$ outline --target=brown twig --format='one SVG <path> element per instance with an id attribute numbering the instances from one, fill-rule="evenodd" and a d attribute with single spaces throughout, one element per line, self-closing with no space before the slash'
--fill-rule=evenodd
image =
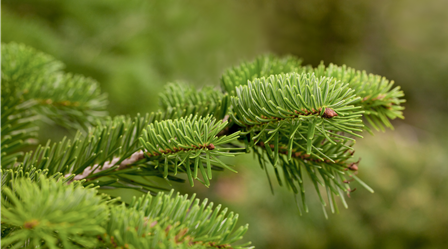
<path id="1" fill-rule="evenodd" d="M 81 180 L 87 178 L 89 175 L 101 172 L 102 171 L 109 169 L 115 166 L 116 166 L 120 159 L 120 158 L 117 157 L 108 162 L 107 162 L 101 167 L 100 168 L 98 164 L 85 168 L 84 171 L 80 174 L 76 175 L 73 179 L 74 180 Z M 126 159 L 121 162 L 116 170 L 121 170 L 126 168 L 127 166 L 132 164 L 144 158 L 144 152 L 142 151 L 138 151 L 140 152 L 136 152 Z M 65 177 L 70 177 L 71 173 L 65 175 Z"/>

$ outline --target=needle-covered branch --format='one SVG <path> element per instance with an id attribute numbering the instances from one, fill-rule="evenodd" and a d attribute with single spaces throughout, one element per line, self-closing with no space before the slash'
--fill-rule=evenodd
<path id="1" fill-rule="evenodd" d="M 107 103 L 106 95 L 100 92 L 99 86 L 94 80 L 77 75 L 66 74 L 62 72 L 63 64 L 57 61 L 52 57 L 20 44 L 11 43 L 9 44 L 2 44 L 2 61 L 1 65 L 2 77 L 2 88 L 5 86 L 11 89 L 11 96 L 22 101 L 34 100 L 35 104 L 34 109 L 44 117 L 66 127 L 85 128 L 90 124 L 94 123 L 99 117 L 103 117 L 107 114 L 105 110 Z"/>
<path id="2" fill-rule="evenodd" d="M 377 75 L 372 75 L 349 68 L 332 65 L 326 67 L 322 65 L 315 69 L 309 66 L 302 67 L 298 59 L 294 60 L 288 57 L 282 59 L 271 56 L 265 56 L 228 70 L 224 75 L 221 82 L 224 90 L 233 97 L 229 111 L 231 126 L 228 130 L 242 130 L 242 139 L 248 148 L 253 148 L 263 169 L 267 169 L 264 165 L 268 162 L 273 166 L 279 185 L 286 184 L 295 194 L 300 192 L 304 201 L 304 195 L 302 171 L 307 172 L 310 180 L 315 185 L 324 206 L 325 204 L 319 191 L 318 184 L 326 188 L 332 213 L 335 209 L 334 196 L 342 196 L 342 192 L 350 193 L 346 178 L 353 178 L 366 188 L 372 190 L 351 172 L 357 172 L 359 162 L 352 161 L 354 137 L 362 137 L 359 133 L 371 130 L 362 124 L 364 116 L 375 129 L 382 129 L 386 126 L 392 128 L 390 121 L 396 117 L 403 118 L 402 113 L 403 94 L 398 87 L 393 88 L 393 83 Z M 271 69 L 274 75 L 264 74 Z M 303 207 L 307 210 L 304 202 Z"/>
<path id="3" fill-rule="evenodd" d="M 28 145 L 35 144 L 37 141 L 37 134 L 38 126 L 34 123 L 38 118 L 32 108 L 35 104 L 34 100 L 23 101 L 13 96 L 10 88 L 2 85 L 1 100 L 1 157 L 2 165 L 8 165 L 24 154 L 21 149 Z"/>
<path id="4" fill-rule="evenodd" d="M 108 236 L 103 240 L 115 246 L 133 245 L 129 248 L 232 248 L 239 249 L 253 247 L 247 247 L 250 243 L 243 245 L 234 245 L 241 239 L 248 229 L 248 225 L 242 226 L 236 229 L 236 224 L 238 220 L 238 214 L 229 213 L 227 208 L 222 209 L 221 205 L 214 207 L 213 203 L 208 204 L 207 198 L 201 202 L 193 195 L 189 200 L 187 195 L 182 196 L 178 193 L 173 197 L 173 190 L 168 194 L 161 193 L 156 196 L 147 195 L 134 200 L 128 207 L 123 205 L 111 208 L 111 213 L 109 221 L 106 226 L 106 233 Z"/>
<path id="5" fill-rule="evenodd" d="M 41 175 L 39 181 L 33 181 L 28 178 L 19 178 L 12 182 L 11 187 L 3 186 L 1 191 L 2 245 L 6 248 L 10 247 L 19 248 L 30 245 L 34 248 L 38 247 L 51 248 L 61 247 L 66 248 L 94 248 L 97 244 L 97 237 L 104 233 L 103 225 L 108 219 L 108 209 L 105 199 L 98 195 L 95 189 L 83 187 L 79 184 L 67 184 L 63 181 L 45 178 Z"/>
<path id="6" fill-rule="evenodd" d="M 323 206 L 329 205 L 332 212 L 337 212 L 336 198 L 340 197 L 345 207 L 344 195 L 351 192 L 350 181 L 355 180 L 372 192 L 356 175 L 360 161 L 353 158 L 355 138 L 370 128 L 363 125 L 363 116 L 375 128 L 393 127 L 389 120 L 402 116 L 403 93 L 388 80 L 349 68 L 332 65 L 315 68 L 301 65 L 301 60 L 291 57 L 262 56 L 253 61 L 228 70 L 220 79 L 223 92 L 207 87 L 198 90 L 183 84 L 169 84 L 160 96 L 163 111 L 133 118 L 125 117 L 105 118 L 106 99 L 94 81 L 83 77 L 66 74 L 61 71 L 63 65 L 52 58 L 22 45 L 8 44 L 2 46 L 2 108 L 1 125 L 2 247 L 97 248 L 245 248 L 249 245 L 235 245 L 247 230 L 247 226 L 235 229 L 238 216 L 207 203 L 184 196 L 160 193 L 154 197 L 155 192 L 166 190 L 160 182 L 185 181 L 177 175 L 185 174 L 191 185 L 197 180 L 209 187 L 213 170 L 235 170 L 223 162 L 221 158 L 253 151 L 267 175 L 272 188 L 268 167 L 272 167 L 279 185 L 286 185 L 299 200 L 301 211 L 308 212 L 305 200 L 305 187 L 307 180 L 313 184 Z M 36 119 L 39 115 L 66 126 L 82 128 L 73 138 L 43 145 L 23 155 L 22 149 L 35 141 Z M 92 186 L 104 188 L 130 188 L 150 193 L 125 206 L 101 197 Z M 236 142 L 244 143 L 245 147 L 239 146 Z"/>
<path id="7" fill-rule="evenodd" d="M 53 179 L 46 178 L 41 174 L 36 182 L 29 178 L 14 179 L 9 186 L 2 186 L 1 196 L 2 220 L 2 246 L 9 247 L 22 247 L 27 246 L 53 248 L 124 248 L 253 248 L 247 247 L 250 243 L 243 245 L 234 245 L 241 239 L 248 229 L 248 225 L 237 228 L 238 215 L 219 205 L 215 207 L 205 199 L 202 203 L 194 197 L 182 196 L 178 193 L 175 197 L 172 190 L 169 194 L 160 193 L 156 196 L 147 195 L 134 200 L 128 207 L 124 204 L 118 205 L 105 196 L 98 195 L 97 190 L 90 186 L 84 187 L 78 183 L 67 184 L 63 178 Z"/>
<path id="8" fill-rule="evenodd" d="M 239 65 L 231 68 L 226 71 L 221 78 L 221 85 L 224 91 L 231 95 L 235 95 L 235 91 L 236 87 L 243 85 L 247 85 L 248 81 L 252 81 L 257 78 L 267 77 L 274 75 L 285 73 L 290 73 L 295 72 L 300 73 L 304 70 L 301 65 L 302 64 L 302 60 L 292 56 L 282 57 L 284 58 L 277 57 L 273 55 L 264 55 L 257 57 L 254 61 L 248 62 L 243 62 Z"/>
<path id="9" fill-rule="evenodd" d="M 171 83 L 166 86 L 164 91 L 159 94 L 160 100 L 160 105 L 166 114 L 166 118 L 179 118 L 191 115 L 196 115 L 203 116 L 212 115 L 217 119 L 223 119 L 230 104 L 228 96 L 220 91 L 212 87 L 204 87 L 201 89 L 197 89 L 184 83 L 178 83 Z"/>
<path id="10" fill-rule="evenodd" d="M 314 69 L 308 69 L 308 71 L 315 73 L 316 76 L 321 76 L 332 77 L 345 83 L 349 84 L 350 88 L 354 89 L 356 95 L 361 98 L 353 104 L 361 106 L 365 113 L 363 115 L 375 129 L 384 131 L 384 126 L 393 129 L 393 127 L 389 120 L 392 120 L 396 118 L 404 119 L 402 112 L 405 108 L 400 104 L 405 103 L 403 90 L 402 92 L 399 86 L 395 87 L 393 86 L 394 82 L 378 75 L 369 74 L 364 71 L 360 71 L 346 66 L 338 66 L 331 63 L 327 68 L 322 64 Z"/>
<path id="11" fill-rule="evenodd" d="M 251 135 L 251 140 L 259 141 L 264 138 L 266 142 L 278 140 L 279 133 L 285 129 L 291 141 L 295 136 L 302 136 L 307 142 L 306 153 L 311 154 L 313 140 L 320 135 L 326 137 L 331 141 L 330 136 L 339 131 L 360 137 L 356 132 L 361 132 L 362 124 L 360 108 L 352 105 L 358 99 L 347 85 L 329 78 L 317 78 L 313 75 L 292 73 L 293 74 L 279 75 L 254 80 L 246 86 L 241 86 L 236 89 L 236 97 L 232 97 L 232 109 L 230 115 L 235 123 L 245 128 Z"/>
<path id="12" fill-rule="evenodd" d="M 52 144 L 48 142 L 45 146 L 40 146 L 33 152 L 27 153 L 22 161 L 11 160 L 8 164 L 2 164 L 3 169 L 12 169 L 20 167 L 26 172 L 33 170 L 47 170 L 50 175 L 61 173 L 67 176 L 74 174 L 74 180 L 87 179 L 86 184 L 94 183 L 99 186 L 111 188 L 119 187 L 132 188 L 145 191 L 159 191 L 160 187 L 150 183 L 134 180 L 133 176 L 145 177 L 152 176 L 162 177 L 170 180 L 183 182 L 183 179 L 177 177 L 178 172 L 187 174 L 188 178 L 193 186 L 193 178 L 198 179 L 208 186 L 212 170 L 232 169 L 220 160 L 219 156 L 236 156 L 235 148 L 229 148 L 225 146 L 238 138 L 238 133 L 227 136 L 216 136 L 228 123 L 219 121 L 210 116 L 203 118 L 193 116 L 173 121 L 169 120 L 157 122 L 164 116 L 158 113 L 142 117 L 138 116 L 133 119 L 122 117 L 117 117 L 89 130 L 87 136 L 79 131 L 72 141 L 65 138 L 60 142 Z M 199 179 L 198 174 L 200 170 L 204 180 Z M 205 175 L 204 166 L 207 171 Z"/>
<path id="13" fill-rule="evenodd" d="M 170 168 L 174 168 L 175 176 L 181 165 L 180 171 L 186 172 L 191 185 L 193 186 L 193 179 L 197 179 L 209 187 L 212 176 L 212 171 L 213 167 L 223 167 L 232 171 L 237 172 L 225 164 L 217 157 L 222 156 L 233 156 L 239 153 L 231 151 L 245 150 L 242 148 L 231 148 L 225 145 L 237 139 L 239 135 L 239 131 L 228 136 L 217 136 L 227 126 L 227 122 L 218 121 L 210 116 L 205 117 L 191 116 L 173 120 L 168 120 L 154 123 L 149 125 L 147 129 L 143 130 L 143 134 L 139 139 L 146 152 L 146 157 L 163 166 L 164 170 L 164 177 L 167 177 Z M 203 181 L 198 178 L 198 172 L 201 172 Z"/>

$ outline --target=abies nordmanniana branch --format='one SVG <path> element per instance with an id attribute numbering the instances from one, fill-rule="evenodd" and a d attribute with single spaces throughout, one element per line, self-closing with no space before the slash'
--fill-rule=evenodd
<path id="1" fill-rule="evenodd" d="M 107 114 L 105 110 L 107 104 L 106 95 L 100 92 L 98 85 L 94 80 L 78 75 L 69 74 L 62 72 L 63 64 L 51 57 L 26 46 L 12 44 L 2 46 L 2 64 L 1 68 L 2 74 L 2 103 L 4 98 L 16 98 L 24 100 L 32 100 L 34 105 L 33 110 L 41 116 L 64 126 L 76 128 L 84 128 L 94 123 L 96 117 L 102 118 Z M 11 104 L 3 108 L 14 108 Z M 9 89 L 4 94 L 3 89 Z"/>
<path id="2" fill-rule="evenodd" d="M 261 56 L 251 62 L 247 62 L 227 70 L 221 79 L 223 89 L 232 95 L 236 93 L 235 89 L 239 86 L 246 85 L 257 78 L 268 77 L 272 75 L 287 73 L 312 73 L 317 77 L 329 77 L 347 84 L 354 92 L 359 99 L 353 103 L 356 106 L 361 106 L 364 111 L 363 117 L 376 129 L 384 130 L 384 126 L 393 128 L 389 120 L 397 118 L 403 118 L 402 111 L 404 107 L 400 105 L 405 102 L 403 93 L 399 87 L 394 87 L 394 82 L 386 79 L 378 75 L 369 74 L 365 71 L 361 71 L 345 66 L 339 66 L 332 64 L 326 66 L 322 64 L 315 68 L 308 66 L 302 66 L 302 61 L 293 57 L 278 58 L 269 54 L 268 56 Z M 367 126 L 363 129 L 371 130 Z"/>
<path id="3" fill-rule="evenodd" d="M 215 88 L 208 86 L 204 87 L 199 91 L 193 87 L 179 82 L 170 84 L 165 87 L 165 91 L 159 94 L 160 100 L 160 105 L 165 114 L 165 118 L 177 118 L 190 115 L 190 114 L 194 115 L 205 116 L 209 114 L 213 115 L 217 119 L 222 120 L 225 116 L 230 104 L 230 99 L 228 95 Z"/>
<path id="4" fill-rule="evenodd" d="M 93 80 L 61 72 L 63 65 L 50 57 L 25 46 L 16 44 L 2 44 L 2 135 L 2 208 L 9 211 L 3 213 L 2 242 L 18 246 L 33 246 L 40 244 L 50 247 L 63 245 L 68 248 L 91 245 L 110 247 L 149 248 L 165 247 L 230 248 L 247 248 L 235 245 L 248 228 L 234 229 L 237 217 L 206 205 L 160 193 L 155 197 L 149 196 L 168 189 L 165 183 L 189 181 L 192 187 L 195 180 L 209 186 L 212 182 L 212 171 L 236 170 L 221 158 L 251 152 L 255 154 L 262 169 L 266 172 L 269 184 L 273 190 L 269 167 L 273 169 L 277 183 L 287 186 L 301 202 L 299 209 L 306 212 L 305 190 L 310 183 L 316 191 L 324 208 L 328 203 L 332 212 L 337 212 L 337 196 L 346 207 L 344 196 L 353 190 L 348 184 L 352 178 L 371 191 L 369 187 L 356 176 L 359 160 L 353 159 L 355 138 L 362 138 L 364 131 L 372 132 L 370 127 L 377 129 L 392 128 L 391 119 L 402 118 L 403 93 L 388 80 L 343 66 L 303 66 L 298 58 L 291 57 L 279 58 L 272 55 L 258 57 L 255 61 L 244 63 L 227 71 L 221 78 L 221 89 L 206 87 L 198 90 L 183 83 L 168 84 L 164 92 L 160 94 L 160 112 L 133 117 L 107 117 L 105 111 L 107 100 Z M 33 151 L 25 152 L 25 146 L 36 143 L 37 119 L 51 120 L 66 127 L 79 129 L 75 136 L 55 143 L 40 145 Z M 129 206 L 123 206 L 95 193 L 93 186 L 104 189 L 127 188 L 148 192 L 148 196 Z M 92 219 L 91 231 L 79 229 L 82 239 L 78 239 L 79 232 L 62 227 L 63 222 L 73 222 L 73 228 L 87 226 L 84 221 L 73 218 L 82 209 L 95 214 L 95 208 L 104 208 L 110 216 Z M 27 197 L 27 188 L 57 202 L 52 209 L 71 212 L 69 216 L 52 216 L 52 212 L 43 214 L 38 210 L 47 210 L 48 202 Z M 79 194 L 78 203 L 67 201 L 73 191 Z M 30 202 L 39 203 L 35 209 L 26 211 Z M 61 190 L 50 194 L 52 188 Z M 322 192 L 326 192 L 327 203 Z"/>
<path id="5" fill-rule="evenodd" d="M 160 186 L 153 185 L 146 177 L 157 176 L 170 180 L 183 182 L 183 179 L 176 177 L 177 173 L 186 173 L 193 187 L 193 178 L 202 181 L 198 176 L 199 170 L 207 186 L 212 177 L 211 170 L 232 169 L 220 160 L 219 156 L 234 156 L 240 148 L 232 148 L 222 146 L 236 139 L 238 132 L 227 136 L 216 136 L 228 122 L 217 121 L 210 117 L 188 117 L 175 120 L 155 121 L 162 118 L 160 113 L 133 118 L 117 117 L 93 128 L 89 129 L 87 134 L 78 132 L 72 140 L 64 138 L 61 142 L 52 144 L 48 142 L 45 146 L 40 146 L 33 152 L 27 152 L 20 162 L 14 161 L 8 164 L 2 164 L 2 169 L 7 169 L 2 179 L 8 179 L 13 171 L 19 168 L 27 173 L 34 170 L 45 170 L 52 174 L 62 173 L 67 176 L 74 174 L 74 180 L 87 179 L 86 185 L 93 183 L 102 187 L 113 188 L 118 187 L 133 188 L 145 191 L 160 191 Z M 132 176 L 138 176 L 142 178 L 138 180 Z"/>
<path id="6" fill-rule="evenodd" d="M 91 186 L 84 187 L 76 181 L 70 185 L 60 177 L 45 178 L 45 174 L 37 174 L 35 179 L 29 178 L 20 178 L 14 181 L 10 187 L 2 187 L 2 246 L 7 247 L 34 248 L 38 247 L 49 248 L 187 248 L 231 248 L 248 248 L 247 245 L 234 245 L 248 229 L 247 225 L 235 229 L 238 219 L 238 215 L 223 208 L 219 205 L 215 207 L 205 199 L 202 203 L 193 196 L 188 200 L 188 196 L 173 195 L 173 191 L 167 194 L 160 193 L 156 196 L 146 195 L 135 200 L 127 206 L 123 204 L 118 204 L 105 195 L 99 195 L 96 189 Z"/>

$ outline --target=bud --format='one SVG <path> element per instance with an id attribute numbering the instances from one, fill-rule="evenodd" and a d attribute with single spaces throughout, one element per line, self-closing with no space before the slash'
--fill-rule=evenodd
<path id="1" fill-rule="evenodd" d="M 324 113 L 322 117 L 327 118 L 332 118 L 336 116 L 338 116 L 338 115 L 333 109 L 329 108 L 325 108 L 325 109 Z"/>

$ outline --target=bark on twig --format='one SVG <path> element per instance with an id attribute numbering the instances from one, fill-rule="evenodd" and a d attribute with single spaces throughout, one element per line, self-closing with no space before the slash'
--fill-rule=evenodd
<path id="1" fill-rule="evenodd" d="M 115 158 L 110 161 L 105 163 L 102 167 L 98 167 L 98 164 L 88 167 L 80 174 L 76 175 L 73 179 L 74 180 L 81 180 L 87 178 L 89 175 L 101 172 L 102 171 L 109 169 L 112 167 L 116 166 L 120 158 Z M 128 158 L 122 161 L 117 169 L 117 170 L 121 170 L 126 168 L 127 166 L 136 162 L 144 158 L 144 152 L 140 151 L 133 154 Z M 65 177 L 68 177 L 72 174 L 66 174 Z"/>

